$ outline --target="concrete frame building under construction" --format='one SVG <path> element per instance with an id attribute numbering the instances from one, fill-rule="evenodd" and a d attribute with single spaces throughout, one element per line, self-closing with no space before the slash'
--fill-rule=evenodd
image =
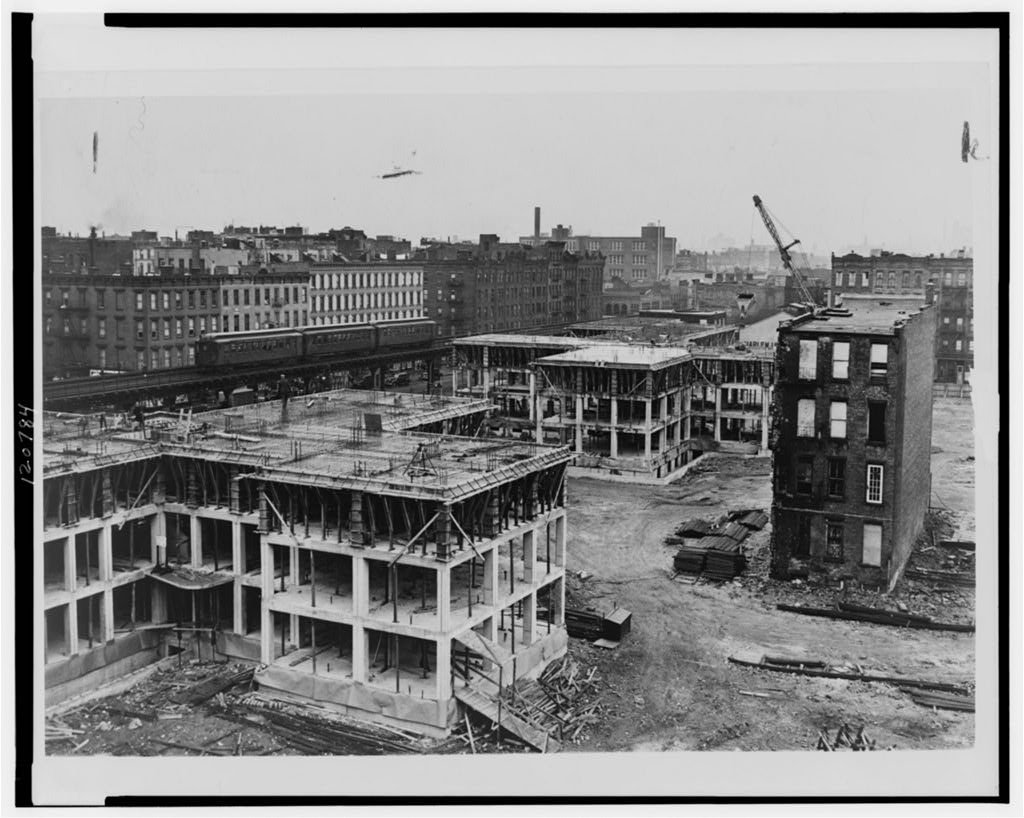
<path id="1" fill-rule="evenodd" d="M 480 401 L 337 392 L 293 400 L 291 407 L 272 402 L 197 416 L 159 428 L 96 430 L 96 417 L 46 415 L 43 473 L 44 522 L 39 570 L 47 703 L 59 701 L 187 646 L 258 662 L 257 683 L 282 695 L 311 699 L 366 719 L 443 735 L 457 716 L 457 698 L 494 694 L 492 679 L 531 675 L 565 652 L 566 470 L 571 455 L 566 448 L 445 434 L 479 427 L 490 405 Z"/>
<path id="2" fill-rule="evenodd" d="M 637 345 L 596 338 L 491 334 L 455 340 L 459 365 L 453 372 L 453 387 L 458 395 L 486 397 L 507 416 L 513 429 L 539 443 L 552 442 L 573 447 L 576 467 L 597 468 L 596 474 L 650 481 L 669 481 L 696 456 L 713 450 L 766 453 L 774 376 L 774 353 L 769 349 Z"/>

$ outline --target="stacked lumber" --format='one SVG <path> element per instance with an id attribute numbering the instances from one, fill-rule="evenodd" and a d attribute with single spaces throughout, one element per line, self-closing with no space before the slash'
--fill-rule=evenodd
<path id="1" fill-rule="evenodd" d="M 743 541 L 751 531 L 747 527 L 743 526 L 736 522 L 729 522 L 724 526 L 712 532 L 713 534 L 726 537 L 738 543 Z"/>
<path id="2" fill-rule="evenodd" d="M 805 676 L 841 679 L 856 681 L 885 683 L 904 688 L 915 688 L 924 691 L 946 693 L 961 696 L 967 695 L 969 689 L 966 685 L 868 673 L 858 666 L 853 667 L 833 666 L 819 660 L 773 657 L 765 655 L 757 662 L 733 656 L 728 657 L 728 661 L 739 666 Z"/>
<path id="3" fill-rule="evenodd" d="M 768 515 L 764 512 L 759 510 L 751 510 L 734 517 L 735 521 L 740 524 L 751 530 L 762 530 L 769 520 Z"/>
<path id="4" fill-rule="evenodd" d="M 904 570 L 904 576 L 908 579 L 931 582 L 940 582 L 967 588 L 974 588 L 976 584 L 974 572 L 965 572 L 936 569 L 909 569 Z"/>
<path id="5" fill-rule="evenodd" d="M 569 636 L 577 638 L 590 639 L 597 639 L 602 638 L 604 629 L 604 616 L 592 610 L 574 609 L 567 608 L 564 615 L 565 623 Z"/>
<path id="6" fill-rule="evenodd" d="M 422 753 L 423 749 L 398 731 L 388 731 L 399 738 L 394 738 L 385 734 L 382 728 L 346 722 L 309 717 L 283 709 L 279 710 L 255 706 L 252 700 L 217 712 L 217 716 L 249 726 L 257 726 L 269 730 L 285 744 L 305 754 L 312 755 L 373 755 Z"/>
<path id="7" fill-rule="evenodd" d="M 693 538 L 699 538 L 705 536 L 711 530 L 712 524 L 705 520 L 698 518 L 685 520 L 675 531 L 676 537 Z"/>
<path id="8" fill-rule="evenodd" d="M 909 690 L 912 699 L 915 703 L 929 708 L 953 710 L 975 713 L 975 701 L 973 696 L 960 695 L 953 693 L 931 690 L 919 690 L 913 688 Z"/>
<path id="9" fill-rule="evenodd" d="M 708 578 L 724 581 L 731 580 L 746 568 L 746 560 L 739 543 L 724 537 L 717 537 L 715 543 L 708 547 L 705 566 L 705 574 Z"/>
<path id="10" fill-rule="evenodd" d="M 820 608 L 799 606 L 780 603 L 776 609 L 805 615 L 829 618 L 838 620 L 861 621 L 878 624 L 919 629 L 964 632 L 974 633 L 975 625 L 936 622 L 927 617 L 866 607 L 849 603 L 840 602 L 837 608 Z"/>
<path id="11" fill-rule="evenodd" d="M 676 571 L 683 573 L 699 574 L 703 572 L 706 555 L 706 550 L 697 545 L 684 546 L 678 550 L 673 560 L 673 565 Z"/>

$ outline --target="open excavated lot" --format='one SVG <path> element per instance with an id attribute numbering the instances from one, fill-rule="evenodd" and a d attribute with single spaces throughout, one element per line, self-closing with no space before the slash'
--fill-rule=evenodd
<path id="1" fill-rule="evenodd" d="M 642 488 L 580 478 L 570 483 L 569 606 L 609 611 L 616 604 L 633 612 L 632 630 L 616 650 L 604 650 L 573 638 L 569 649 L 580 662 L 594 664 L 609 687 L 604 716 L 573 749 L 597 751 L 644 750 L 814 750 L 820 730 L 863 726 L 878 748 L 916 749 L 968 747 L 974 739 L 973 713 L 928 709 L 913 702 L 909 694 L 887 684 L 796 676 L 738 667 L 727 662 L 730 655 L 757 659 L 764 654 L 805 657 L 862 668 L 864 672 L 960 684 L 974 682 L 975 635 L 900 628 L 808 617 L 776 610 L 777 602 L 825 604 L 840 597 L 840 589 L 769 580 L 766 573 L 770 525 L 746 540 L 751 565 L 743 577 L 731 583 L 683 583 L 672 579 L 672 548 L 663 542 L 685 518 L 714 518 L 734 509 L 771 508 L 770 459 L 715 455 L 671 486 Z M 937 400 L 933 436 L 933 504 L 943 510 L 947 534 L 973 540 L 973 423 L 969 401 Z M 944 589 L 926 612 L 943 621 L 971 620 L 975 595 L 968 589 Z M 892 596 L 847 587 L 846 593 L 859 602 L 892 608 L 897 600 L 907 599 L 910 612 L 924 593 L 903 581 Z"/>

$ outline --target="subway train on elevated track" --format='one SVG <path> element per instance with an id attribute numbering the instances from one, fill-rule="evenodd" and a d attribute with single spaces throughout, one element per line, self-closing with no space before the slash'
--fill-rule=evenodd
<path id="1" fill-rule="evenodd" d="M 341 355 L 368 356 L 398 349 L 429 347 L 437 336 L 437 324 L 430 319 L 404 319 L 361 324 L 299 327 L 227 333 L 207 333 L 197 341 L 195 359 L 197 367 L 209 369 L 236 366 L 270 365 L 277 361 L 304 362 Z"/>

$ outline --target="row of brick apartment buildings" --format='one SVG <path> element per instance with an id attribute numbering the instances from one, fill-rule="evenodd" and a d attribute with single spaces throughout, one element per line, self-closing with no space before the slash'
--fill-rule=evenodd
<path id="1" fill-rule="evenodd" d="M 183 239 L 159 236 L 156 231 L 145 230 L 133 231 L 129 236 L 97 234 L 95 228 L 85 237 L 59 234 L 54 227 L 42 227 L 42 267 L 46 273 L 97 273 L 141 276 L 199 274 L 242 274 L 247 266 L 262 266 L 300 262 L 347 262 L 383 259 L 396 260 L 407 257 L 411 252 L 411 242 L 388 235 L 369 237 L 364 231 L 348 227 L 311 235 L 301 226 L 280 229 L 272 226 L 249 227 L 229 225 L 220 234 L 207 230 L 190 230 Z"/>
<path id="2" fill-rule="evenodd" d="M 973 327 L 973 259 L 964 249 L 952 255 L 913 256 L 883 251 L 867 256 L 853 253 L 832 257 L 833 288 L 835 293 L 926 302 L 929 284 L 933 289 L 937 315 L 934 357 L 934 380 L 946 383 L 963 383 L 968 379 L 973 363 L 974 342 Z"/>
<path id="3" fill-rule="evenodd" d="M 534 248 L 499 242 L 497 235 L 482 236 L 477 246 L 437 245 L 408 260 L 377 260 L 361 262 L 293 262 L 240 266 L 237 274 L 205 272 L 201 267 L 160 266 L 161 275 L 123 275 L 92 273 L 44 273 L 42 281 L 44 372 L 48 377 L 90 370 L 149 370 L 193 364 L 195 340 L 206 332 L 237 332 L 280 327 L 360 323 L 426 317 L 436 320 L 442 337 L 500 330 L 521 330 L 597 319 L 601 314 L 601 257 L 568 253 L 560 242 Z"/>

